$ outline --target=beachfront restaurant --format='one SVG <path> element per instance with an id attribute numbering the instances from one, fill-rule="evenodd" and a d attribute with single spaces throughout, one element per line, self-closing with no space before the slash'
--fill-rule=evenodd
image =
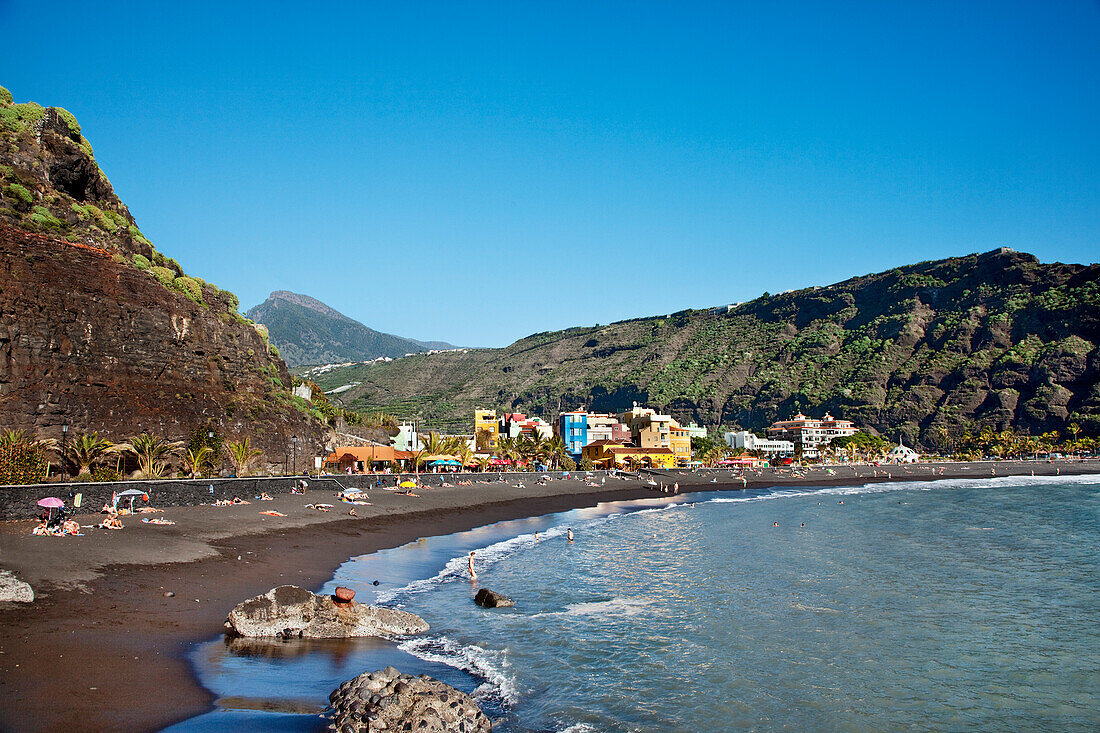
<path id="1" fill-rule="evenodd" d="M 589 444 L 582 449 L 582 455 L 599 468 L 619 468 L 633 470 L 645 468 L 671 469 L 677 466 L 677 456 L 671 448 L 644 448 L 613 441 L 601 440 Z"/>
<path id="2" fill-rule="evenodd" d="M 339 446 L 330 454 L 326 458 L 324 462 L 326 469 L 343 473 L 366 473 L 394 462 L 395 458 L 395 452 L 392 446 L 372 445 L 368 446 Z"/>

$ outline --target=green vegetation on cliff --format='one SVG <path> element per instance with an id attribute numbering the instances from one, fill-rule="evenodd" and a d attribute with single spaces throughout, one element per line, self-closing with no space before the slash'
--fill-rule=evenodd
<path id="1" fill-rule="evenodd" d="M 1001 249 L 990 253 L 917 264 L 832 285 L 764 297 L 727 309 L 690 311 L 599 326 L 532 335 L 505 348 L 411 357 L 388 363 L 336 369 L 309 376 L 327 390 L 348 387 L 332 396 L 337 403 L 356 410 L 385 410 L 401 417 L 419 417 L 457 425 L 470 422 L 474 407 L 495 406 L 546 415 L 582 407 L 601 411 L 627 408 L 634 401 L 664 408 L 680 418 L 710 425 L 757 428 L 798 412 L 830 412 L 894 437 L 933 446 L 944 431 L 955 438 L 984 426 L 1045 432 L 1075 421 L 1090 434 L 1100 433 L 1100 267 L 1041 263 L 1031 255 Z"/>

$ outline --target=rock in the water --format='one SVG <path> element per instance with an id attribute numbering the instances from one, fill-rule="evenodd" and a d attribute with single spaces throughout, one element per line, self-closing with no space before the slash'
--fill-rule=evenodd
<path id="1" fill-rule="evenodd" d="M 486 588 L 481 588 L 475 596 L 474 601 L 477 605 L 487 608 L 506 607 L 511 607 L 515 605 L 515 601 L 508 597 Z"/>
<path id="2" fill-rule="evenodd" d="M 491 722 L 469 696 L 439 681 L 423 675 L 418 677 L 403 674 L 391 666 L 384 670 L 365 673 L 341 685 L 329 695 L 335 730 L 366 733 L 379 730 L 412 731 L 419 733 L 450 733 L 463 730 L 468 733 L 486 733 L 491 730 Z"/>
<path id="3" fill-rule="evenodd" d="M 428 624 L 414 614 L 396 609 L 373 607 L 352 601 L 337 604 L 330 595 L 316 595 L 300 587 L 284 585 L 239 604 L 231 611 L 226 621 L 226 633 L 248 637 L 269 637 L 332 638 L 422 633 L 428 630 Z"/>
<path id="4" fill-rule="evenodd" d="M 4 570 L 0 570 L 0 602 L 22 602 L 29 603 L 34 601 L 34 592 L 30 585 L 20 580 L 13 574 L 9 571 Z"/>

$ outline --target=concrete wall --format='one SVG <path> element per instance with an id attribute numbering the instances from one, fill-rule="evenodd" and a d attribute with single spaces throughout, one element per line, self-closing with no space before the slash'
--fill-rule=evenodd
<path id="1" fill-rule="evenodd" d="M 82 494 L 81 512 L 97 512 L 105 502 L 109 502 L 113 493 L 131 489 L 147 492 L 150 498 L 149 505 L 160 508 L 171 506 L 194 506 L 211 503 L 217 499 L 231 499 L 236 496 L 250 501 L 264 491 L 272 495 L 290 492 L 293 485 L 303 477 L 264 477 L 197 479 L 173 479 L 92 483 L 73 482 L 12 486 L 0 486 L 0 519 L 33 518 L 40 512 L 36 502 L 41 498 L 53 496 L 65 500 L 67 510 L 71 510 L 76 493 Z M 355 474 L 326 477 L 305 477 L 312 489 L 368 488 L 376 486 L 380 478 L 386 486 L 394 486 L 403 476 Z M 437 487 L 443 479 L 453 484 L 456 480 L 497 480 L 498 473 L 481 474 L 420 474 L 421 482 Z M 518 479 L 532 484 L 540 474 L 532 473 L 504 474 L 506 479 Z M 599 478 L 605 472 L 591 472 Z M 134 505 L 145 504 L 138 498 Z M 128 506 L 128 500 L 121 506 Z"/>

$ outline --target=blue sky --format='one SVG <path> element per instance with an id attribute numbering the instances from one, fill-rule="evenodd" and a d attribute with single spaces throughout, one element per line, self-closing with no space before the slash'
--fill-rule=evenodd
<path id="1" fill-rule="evenodd" d="M 902 264 L 1011 246 L 1049 261 L 1094 262 L 1100 244 L 1100 2 L 563 3 L 73 3 L 0 0 L 0 82 L 20 100 L 65 107 L 76 115 L 108 176 L 148 237 L 190 272 L 238 293 L 244 310 L 279 288 L 309 294 L 381 331 L 466 345 L 500 346 L 533 332 L 747 300 L 762 293 L 828 283 Z"/>

